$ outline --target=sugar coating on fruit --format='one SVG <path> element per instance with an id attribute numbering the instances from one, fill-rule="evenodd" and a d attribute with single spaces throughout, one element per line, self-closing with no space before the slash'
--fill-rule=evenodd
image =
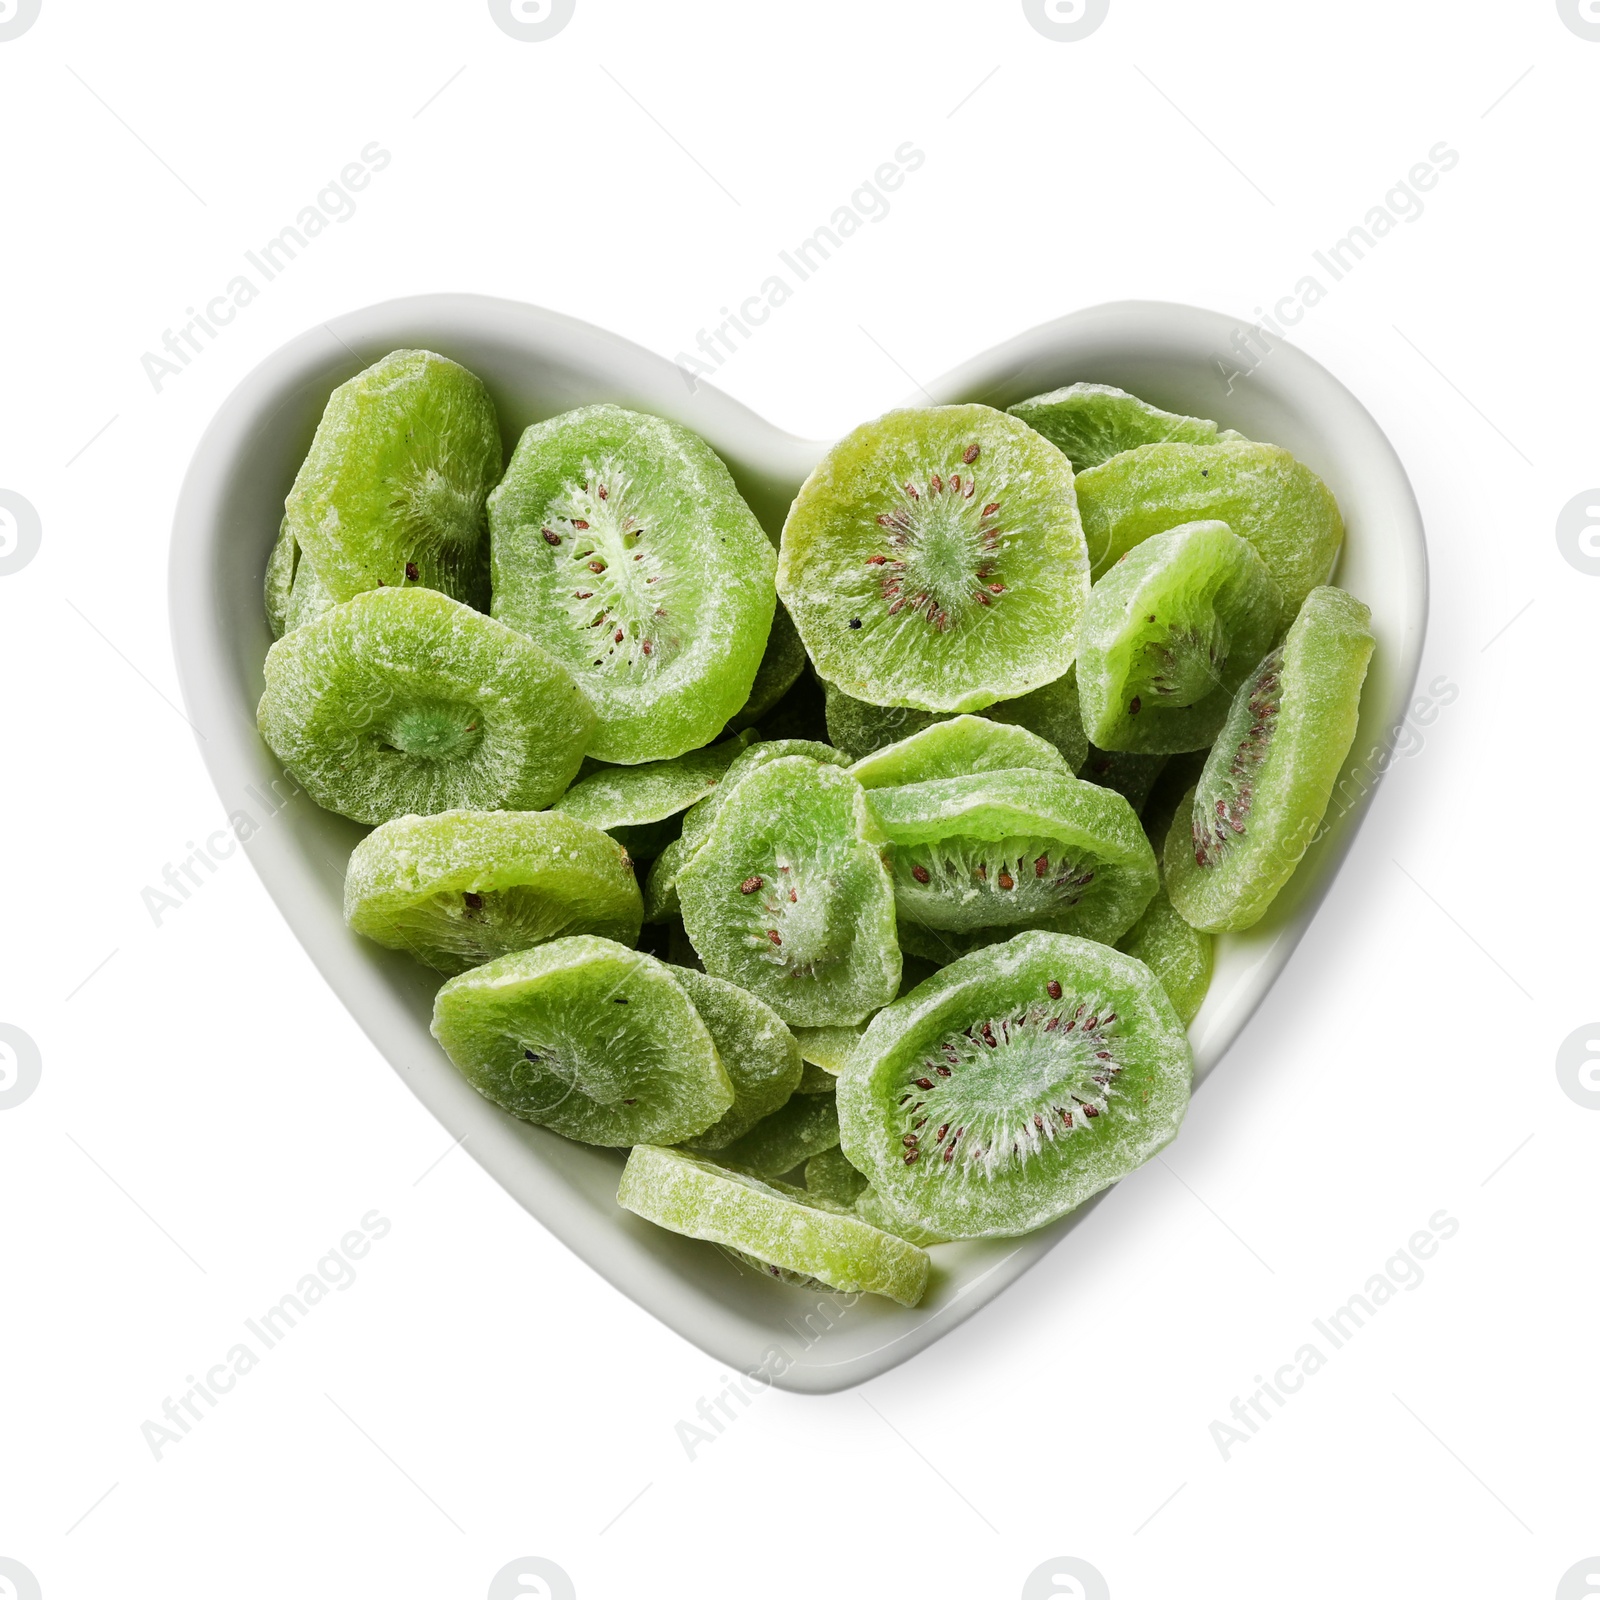
<path id="1" fill-rule="evenodd" d="M 913 1221 L 951 1238 L 1021 1233 L 1060 1216 L 1155 1153 L 1174 1136 L 1187 1104 L 1192 1063 L 1186 1038 L 1166 994 L 1143 963 L 1103 945 L 1059 934 L 1033 932 L 959 960 L 875 1017 L 839 1079 L 842 1149 L 892 1206 Z"/>
<path id="2" fill-rule="evenodd" d="M 320 806 L 368 824 L 452 809 L 539 810 L 560 795 L 578 769 L 594 726 L 594 714 L 580 688 L 557 661 L 516 632 L 432 589 L 384 589 L 363 593 L 285 635 L 269 649 L 257 722 L 267 743 Z"/>
<path id="3" fill-rule="evenodd" d="M 746 703 L 729 721 L 729 730 L 734 731 L 754 726 L 784 697 L 800 678 L 808 663 L 804 646 L 785 608 L 777 604 L 766 646 Z"/>
<path id="4" fill-rule="evenodd" d="M 643 911 L 639 887 L 628 852 L 598 829 L 555 812 L 453 811 L 427 816 L 405 816 L 377 827 L 352 853 L 344 884 L 345 920 L 355 931 L 389 948 L 403 950 L 437 971 L 452 974 L 557 937 L 588 933 L 631 945 L 637 941 Z"/>
<path id="5" fill-rule="evenodd" d="M 1015 404 L 1007 409 L 1060 448 L 1080 473 L 1123 451 L 1148 444 L 1170 442 L 1205 444 L 1216 442 L 1218 430 L 1214 421 L 1164 411 L 1117 387 L 1093 383 L 1075 383 Z"/>
<path id="6" fill-rule="evenodd" d="M 693 969 L 674 968 L 673 974 L 712 1036 L 720 1060 L 734 1090 L 734 1102 L 718 1121 L 691 1140 L 693 1148 L 715 1152 L 729 1145 L 785 1106 L 800 1085 L 803 1066 L 798 1045 L 785 1023 L 768 1006 L 744 989 Z"/>
<path id="7" fill-rule="evenodd" d="M 771 631 L 775 604 L 773 547 L 713 451 L 690 431 L 670 422 L 608 404 L 578 409 L 527 429 L 489 505 L 495 616 L 541 642 L 575 674 L 595 702 L 599 720 L 593 751 L 597 759 L 626 764 L 673 757 L 707 744 L 748 700 Z"/>
<path id="8" fill-rule="evenodd" d="M 1214 964 L 1214 936 L 1193 928 L 1178 914 L 1164 890 L 1158 893 L 1139 920 L 1118 943 L 1117 947 L 1141 961 L 1152 970 L 1171 1001 L 1180 1021 L 1187 1027 L 1194 1020 L 1210 986 Z"/>
<path id="9" fill-rule="evenodd" d="M 857 700 L 937 711 L 967 711 L 1028 692 L 1061 676 L 1071 663 L 1073 631 L 1087 591 L 1087 559 L 1069 464 L 1057 449 L 1016 419 L 980 405 L 895 412 L 855 430 L 831 450 L 803 485 L 784 527 L 777 584 L 820 677 Z"/>
<path id="10" fill-rule="evenodd" d="M 807 1192 L 727 1169 L 685 1153 L 641 1144 L 631 1152 L 618 1189 L 618 1204 L 652 1222 L 682 1234 L 716 1243 L 775 1271 L 774 1276 L 793 1274 L 843 1292 L 874 1292 L 914 1307 L 925 1293 L 930 1266 L 926 1252 L 904 1240 L 875 1228 L 853 1213 Z"/>
<path id="11" fill-rule="evenodd" d="M 449 980 L 436 996 L 432 1031 L 452 1061 L 478 1092 L 512 1114 L 582 1142 L 617 1147 L 655 1140 L 674 1142 L 702 1133 L 730 1108 L 736 1097 L 711 1035 L 671 968 L 644 953 L 602 938 L 574 936 L 508 955 Z"/>
<path id="12" fill-rule="evenodd" d="M 784 1176 L 815 1155 L 839 1145 L 839 1123 L 833 1094 L 795 1094 L 787 1103 L 753 1125 L 746 1133 L 716 1150 L 716 1160 L 768 1179 Z M 692 1148 L 700 1148 L 700 1141 L 691 1141 Z"/>
<path id="13" fill-rule="evenodd" d="M 943 960 L 1032 926 L 1112 941 L 1143 912 L 1158 885 L 1155 858 L 1133 811 L 1121 797 L 1065 774 L 1009 769 L 874 791 L 870 803 L 893 845 L 892 873 L 902 944 L 907 948 Z"/>
<path id="14" fill-rule="evenodd" d="M 1243 930 L 1261 919 L 1316 837 L 1342 764 L 1355 735 L 1362 685 L 1374 645 L 1368 608 L 1345 591 L 1321 586 L 1310 594 L 1281 646 L 1268 654 L 1238 692 L 1192 796 L 1180 807 L 1162 852 L 1168 892 L 1176 909 L 1191 925 L 1214 932 Z"/>
<path id="15" fill-rule="evenodd" d="M 870 790 L 985 771 L 1032 768 L 1072 776 L 1058 748 L 1021 727 L 994 722 L 982 716 L 968 714 L 937 722 L 905 739 L 866 756 L 848 769 L 864 789 Z"/>
<path id="16" fill-rule="evenodd" d="M 1281 624 L 1291 620 L 1312 588 L 1327 582 L 1343 540 L 1345 527 L 1333 494 L 1316 474 L 1279 447 L 1241 440 L 1211 445 L 1153 444 L 1126 451 L 1079 475 L 1075 484 L 1096 581 L 1124 554 L 1149 536 L 1200 520 L 1220 520 L 1254 548 L 1278 586 L 1282 605 Z"/>
<path id="17" fill-rule="evenodd" d="M 811 1195 L 845 1206 L 853 1206 L 867 1186 L 867 1179 L 852 1166 L 839 1148 L 835 1147 L 811 1157 L 804 1166 L 805 1187 Z"/>
<path id="18" fill-rule="evenodd" d="M 666 761 L 603 769 L 572 785 L 552 808 L 603 829 L 637 826 L 670 818 L 709 796 L 719 785 L 735 758 L 753 741 L 753 732 L 747 731 L 719 743 Z"/>
<path id="19" fill-rule="evenodd" d="M 1236 688 L 1277 637 L 1282 597 L 1254 548 L 1219 521 L 1200 521 L 1151 536 L 1125 554 L 1093 588 L 1080 627 L 1076 671 L 1086 732 L 1097 746 L 1110 750 L 1162 754 L 1204 748 L 1217 736 Z"/>
<path id="20" fill-rule="evenodd" d="M 708 837 L 678 876 L 677 889 L 686 931 L 709 971 L 753 990 L 794 1026 L 852 1025 L 892 998 L 900 978 L 892 885 L 881 855 L 883 841 L 861 787 L 846 773 L 802 757 L 784 757 L 745 776 L 720 807 Z"/>
<path id="21" fill-rule="evenodd" d="M 501 473 L 502 451 L 496 410 L 480 380 L 461 365 L 426 350 L 400 350 L 385 357 L 334 390 L 286 503 L 287 525 L 321 585 L 335 602 L 378 587 L 420 584 L 474 605 L 487 602 L 486 497 Z"/>

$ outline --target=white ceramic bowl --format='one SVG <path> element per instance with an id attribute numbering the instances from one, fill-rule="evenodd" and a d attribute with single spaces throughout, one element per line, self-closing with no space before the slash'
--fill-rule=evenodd
<path id="1" fill-rule="evenodd" d="M 720 1250 L 658 1230 L 615 1204 L 623 1154 L 578 1145 L 510 1117 L 477 1095 L 454 1070 L 428 1031 L 437 978 L 411 960 L 350 935 L 342 920 L 342 879 L 349 852 L 365 830 L 298 797 L 285 806 L 273 798 L 295 790 L 255 731 L 269 632 L 262 610 L 263 573 L 286 496 L 331 388 L 396 347 L 425 347 L 455 358 L 483 377 L 500 409 L 508 450 L 526 425 L 575 406 L 606 400 L 675 419 L 699 432 L 725 460 L 762 521 L 776 530 L 795 490 L 827 446 L 783 433 L 711 386 L 691 387 L 673 364 L 604 331 L 528 305 L 475 296 L 433 295 L 379 304 L 308 331 L 256 368 L 228 399 L 200 442 L 177 505 L 169 586 L 179 679 L 221 800 L 259 825 L 245 846 L 265 885 L 332 987 L 413 1091 L 508 1192 L 621 1291 L 722 1362 L 802 1392 L 833 1392 L 894 1367 L 975 1313 L 1076 1227 L 1094 1228 L 1094 1203 L 1028 1238 L 937 1246 L 935 1284 L 919 1309 L 787 1287 L 741 1267 Z M 1285 964 L 1343 859 L 1381 773 L 1415 681 L 1426 622 L 1426 550 L 1418 509 L 1399 459 L 1370 415 L 1325 368 L 1281 344 L 1229 393 L 1219 362 L 1240 326 L 1222 315 L 1180 305 L 1127 302 L 1086 309 L 1029 332 L 968 363 L 932 386 L 934 400 L 1005 404 L 1077 380 L 1115 383 L 1171 410 L 1203 416 L 1288 448 L 1320 474 L 1338 497 L 1349 531 L 1336 579 L 1370 605 L 1378 643 L 1335 820 L 1260 926 L 1219 940 L 1215 979 L 1191 1031 L 1199 1077 L 1214 1068 Z"/>

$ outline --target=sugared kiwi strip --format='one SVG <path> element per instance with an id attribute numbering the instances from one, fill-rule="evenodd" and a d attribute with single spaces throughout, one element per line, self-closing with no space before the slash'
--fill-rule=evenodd
<path id="1" fill-rule="evenodd" d="M 925 1293 L 930 1267 L 926 1252 L 904 1240 L 873 1227 L 851 1211 L 806 1191 L 730 1170 L 684 1152 L 641 1145 L 632 1150 L 617 1193 L 619 1204 L 663 1228 L 720 1245 L 750 1260 L 776 1277 L 818 1284 L 843 1292 L 873 1292 L 914 1307 Z"/>

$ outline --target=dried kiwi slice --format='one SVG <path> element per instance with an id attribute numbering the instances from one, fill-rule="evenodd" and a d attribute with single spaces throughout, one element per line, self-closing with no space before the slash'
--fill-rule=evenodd
<path id="1" fill-rule="evenodd" d="M 1164 849 L 1165 879 L 1173 905 L 1190 925 L 1215 932 L 1245 930 L 1262 917 L 1314 839 L 1356 730 L 1361 688 L 1374 646 L 1369 608 L 1342 589 L 1323 587 L 1312 590 L 1281 646 L 1269 654 L 1239 690 L 1191 798 L 1179 808 Z"/>
<path id="2" fill-rule="evenodd" d="M 592 754 L 600 761 L 629 764 L 674 757 L 708 744 L 749 699 L 773 622 L 775 555 L 771 544 L 716 454 L 692 432 L 674 423 L 609 404 L 574 410 L 527 429 L 489 503 L 495 616 L 538 641 L 567 666 L 594 700 L 599 718 Z"/>
<path id="3" fill-rule="evenodd" d="M 894 889 L 880 853 L 883 841 L 861 787 L 845 771 L 792 755 L 750 771 L 724 799 L 707 838 L 676 879 L 685 929 L 709 971 L 755 992 L 793 1026 L 853 1025 L 895 996 L 902 961 L 896 941 Z"/>
<path id="4" fill-rule="evenodd" d="M 295 571 L 284 620 L 284 632 L 291 632 L 330 610 L 339 603 L 318 577 L 310 562 L 299 552 L 296 558 Z"/>
<path id="5" fill-rule="evenodd" d="M 1255 549 L 1219 521 L 1189 523 L 1145 540 L 1128 552 L 1093 588 L 1079 630 L 1076 668 L 1085 729 L 1093 744 L 1105 749 L 1161 755 L 1209 747 L 1221 727 L 1236 689 L 1277 638 L 1282 597 Z"/>
<path id="6" fill-rule="evenodd" d="M 1163 887 L 1154 897 L 1137 923 L 1118 942 L 1117 948 L 1137 958 L 1151 969 L 1167 994 L 1181 1022 L 1187 1027 L 1197 1014 L 1209 988 L 1214 967 L 1214 938 L 1210 933 L 1193 928 L 1177 913 Z"/>
<path id="7" fill-rule="evenodd" d="M 901 942 L 908 951 L 943 961 L 1028 928 L 1049 928 L 1111 943 L 1140 917 L 1158 888 L 1155 857 L 1133 811 L 1119 795 L 1067 775 L 1012 769 L 874 791 L 870 802 L 893 846 L 892 871 Z"/>
<path id="8" fill-rule="evenodd" d="M 525 637 L 435 590 L 387 588 L 364 593 L 285 635 L 268 650 L 258 722 L 266 742 L 319 805 L 366 824 L 453 809 L 539 809 L 561 794 L 577 770 L 594 725 L 594 714 L 580 688 L 560 665 Z"/>
<path id="9" fill-rule="evenodd" d="M 744 989 L 696 970 L 675 967 L 672 972 L 709 1031 L 734 1091 L 734 1103 L 716 1123 L 688 1141 L 696 1150 L 717 1151 L 737 1140 L 787 1105 L 801 1082 L 803 1063 L 794 1036 L 771 1008 Z"/>
<path id="10" fill-rule="evenodd" d="M 1076 488 L 1096 581 L 1129 550 L 1150 536 L 1196 520 L 1220 520 L 1254 547 L 1279 587 L 1283 609 L 1279 626 L 1293 619 L 1311 588 L 1327 581 L 1345 533 L 1337 503 L 1324 482 L 1286 451 L 1270 445 L 1239 440 L 1212 445 L 1154 444 L 1127 451 L 1078 476 Z"/>
<path id="11" fill-rule="evenodd" d="M 640 1145 L 631 1152 L 618 1190 L 619 1205 L 670 1231 L 717 1243 L 773 1270 L 773 1276 L 793 1275 L 842 1292 L 874 1292 L 914 1307 L 924 1294 L 931 1262 L 921 1248 L 874 1228 L 849 1211 L 800 1190 L 728 1170 L 679 1151 Z"/>
<path id="12" fill-rule="evenodd" d="M 716 789 L 733 761 L 753 741 L 754 731 L 746 731 L 719 744 L 664 761 L 618 767 L 603 767 L 575 783 L 551 808 L 613 834 L 637 860 L 657 855 L 673 835 L 662 835 L 657 825 L 668 823 Z"/>
<path id="13" fill-rule="evenodd" d="M 1049 932 L 1029 932 L 953 963 L 876 1016 L 841 1074 L 837 1096 L 844 1153 L 893 1212 L 948 1238 L 1020 1234 L 1057 1219 L 1149 1158 L 1175 1136 L 1188 1103 L 1192 1061 L 1186 1035 L 1166 994 L 1147 967 L 1130 956 L 1093 942 Z"/>
<path id="14" fill-rule="evenodd" d="M 983 405 L 896 411 L 856 429 L 832 449 L 803 484 L 783 529 L 777 583 L 817 672 L 827 682 L 858 700 L 932 711 L 971 711 L 1036 689 L 1062 676 L 1071 663 L 1074 630 L 1087 593 L 1087 559 L 1068 459 L 1024 423 Z"/>
<path id="15" fill-rule="evenodd" d="M 747 775 L 772 762 L 790 756 L 803 756 L 818 762 L 844 767 L 850 765 L 847 755 L 821 742 L 798 739 L 782 739 L 750 745 L 730 764 L 718 786 L 685 814 L 680 838 L 663 848 L 652 868 L 645 889 L 646 921 L 653 923 L 670 921 L 681 914 L 677 891 L 677 876 L 708 837 L 720 807 Z"/>
<path id="16" fill-rule="evenodd" d="M 337 602 L 378 587 L 420 584 L 481 608 L 488 600 L 488 557 L 484 505 L 502 467 L 502 447 L 495 407 L 481 381 L 463 366 L 426 350 L 396 350 L 334 390 L 286 503 L 287 525 L 327 593 Z"/>
<path id="17" fill-rule="evenodd" d="M 434 1007 L 433 1032 L 456 1067 L 481 1094 L 514 1115 L 581 1142 L 612 1147 L 693 1137 L 709 1127 L 734 1104 L 735 1093 L 708 1030 L 671 967 L 644 953 L 599 937 L 574 936 L 505 956 L 453 978 L 440 989 Z"/>
<path id="18" fill-rule="evenodd" d="M 298 546 L 285 518 L 269 555 L 264 580 L 264 603 L 267 619 L 274 639 L 280 638 L 287 631 L 289 606 L 299 555 Z"/>
<path id="19" fill-rule="evenodd" d="M 1213 421 L 1163 411 L 1116 387 L 1092 383 L 1077 383 L 1030 398 L 1008 408 L 1010 414 L 1026 422 L 1068 456 L 1076 472 L 1084 471 L 1125 450 L 1144 445 L 1167 442 L 1214 444 L 1219 430 Z"/>
<path id="20" fill-rule="evenodd" d="M 865 1024 L 852 1027 L 833 1027 L 801 1028 L 794 1030 L 803 1058 L 808 1065 L 813 1065 L 836 1077 L 850 1051 L 859 1039 Z"/>
<path id="21" fill-rule="evenodd" d="M 804 1172 L 805 1186 L 811 1196 L 852 1208 L 867 1186 L 867 1179 L 851 1165 L 840 1148 L 835 1147 L 811 1157 L 806 1163 Z"/>
<path id="22" fill-rule="evenodd" d="M 805 1061 L 801 1080 L 795 1092 L 799 1095 L 812 1094 L 834 1094 L 836 1087 L 836 1073 L 809 1061 Z"/>
<path id="23" fill-rule="evenodd" d="M 1089 750 L 1082 720 L 1075 671 L 1070 669 L 1063 677 L 1024 696 L 996 702 L 984 708 L 981 714 L 990 721 L 1021 727 L 1056 746 L 1070 771 L 1079 771 Z M 931 713 L 900 707 L 881 707 L 853 699 L 831 685 L 824 685 L 825 713 L 830 741 L 855 761 L 901 741 L 947 718 L 947 714 Z"/>
<path id="24" fill-rule="evenodd" d="M 996 723 L 975 715 L 963 715 L 934 724 L 857 762 L 848 770 L 865 789 L 872 790 L 986 771 L 1031 768 L 1073 776 L 1057 747 L 1019 727 Z"/>
<path id="25" fill-rule="evenodd" d="M 745 1135 L 723 1145 L 715 1151 L 717 1161 L 770 1179 L 783 1176 L 821 1152 L 839 1145 L 839 1126 L 834 1094 L 796 1094 L 784 1105 L 755 1124 Z M 691 1148 L 702 1148 L 701 1140 L 689 1141 Z"/>
<path id="26" fill-rule="evenodd" d="M 728 732 L 754 726 L 785 697 L 799 679 L 808 664 L 804 646 L 786 610 L 780 603 L 776 607 L 766 646 L 746 703 L 728 723 Z"/>
<path id="27" fill-rule="evenodd" d="M 355 931 L 387 947 L 406 951 L 440 972 L 453 974 L 558 937 L 591 933 L 632 946 L 641 928 L 642 904 L 633 866 L 625 849 L 596 828 L 556 812 L 455 811 L 400 817 L 374 830 L 353 851 L 345 880 L 345 920 Z"/>

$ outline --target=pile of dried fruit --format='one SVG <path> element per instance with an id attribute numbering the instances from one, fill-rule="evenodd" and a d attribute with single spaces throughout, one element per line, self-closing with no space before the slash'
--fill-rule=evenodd
<path id="1" fill-rule="evenodd" d="M 319 804 L 373 827 L 349 862 L 345 913 L 355 931 L 449 975 L 435 1001 L 434 1032 L 459 1071 L 496 1105 L 575 1140 L 631 1149 L 618 1200 L 661 1226 L 717 1243 L 774 1276 L 918 1303 L 928 1282 L 930 1243 L 1027 1231 L 1060 1217 L 1170 1141 L 1187 1107 L 1192 1062 L 1185 1032 L 1210 983 L 1213 936 L 1258 922 L 1314 837 L 1353 734 L 1372 639 L 1365 605 L 1326 583 L 1344 535 L 1330 491 L 1288 453 L 1099 385 L 1077 384 L 1002 411 L 969 404 L 889 413 L 836 444 L 800 489 L 775 549 L 714 452 L 681 425 L 603 404 L 529 426 L 504 471 L 495 406 L 471 372 L 429 351 L 399 351 L 335 390 L 294 487 L 266 576 L 272 646 L 259 722 L 267 743 Z"/>

